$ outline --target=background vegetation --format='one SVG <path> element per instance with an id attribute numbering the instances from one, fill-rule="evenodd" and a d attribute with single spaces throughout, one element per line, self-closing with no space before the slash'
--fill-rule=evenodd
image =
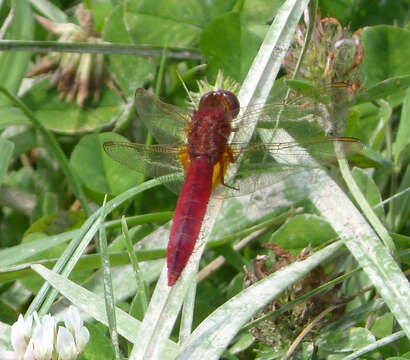
<path id="1" fill-rule="evenodd" d="M 223 203 L 211 202 L 213 217 L 205 226 L 208 242 L 200 264 L 197 287 L 192 282 L 205 242 L 194 253 L 195 260 L 178 285 L 171 289 L 166 287 L 163 268 L 169 225 L 177 197 L 157 181 L 151 181 L 108 158 L 101 145 L 107 140 L 129 140 L 140 143 L 154 142 L 135 114 L 133 99 L 136 87 L 148 87 L 166 102 L 186 107 L 186 94 L 178 73 L 190 91 L 198 91 L 197 80 L 216 81 L 218 70 L 242 85 L 242 106 L 248 103 L 244 89 L 256 97 L 271 75 L 256 75 L 274 67 L 271 63 L 263 64 L 261 59 L 279 57 L 286 49 L 274 47 L 269 55 L 260 45 L 272 43 L 277 33 L 293 35 L 299 18 L 293 13 L 304 9 L 306 1 L 292 1 L 292 10 L 282 9 L 285 19 L 274 18 L 283 1 L 269 0 L 203 2 L 191 0 L 143 1 L 84 1 L 83 8 L 91 11 L 93 23 L 83 22 L 76 12 L 79 1 L 3 1 L 1 5 L 0 110 L 0 338 L 3 347 L 9 346 L 9 327 L 21 313 L 61 313 L 70 300 L 88 315 L 91 340 L 81 358 L 113 359 L 120 353 L 127 358 L 186 358 L 273 359 L 292 355 L 299 359 L 410 358 L 410 312 L 408 304 L 409 285 L 404 275 L 408 274 L 410 234 L 410 166 L 410 91 L 410 64 L 409 1 L 403 0 L 376 2 L 368 0 L 318 1 L 322 18 L 333 17 L 353 33 L 360 29 L 365 56 L 357 73 L 348 78 L 341 73 L 331 81 L 344 82 L 342 108 L 346 112 L 345 135 L 360 139 L 365 148 L 351 160 L 352 172 L 340 165 L 331 169 L 332 176 L 349 195 L 340 197 L 332 179 L 318 177 L 319 188 L 278 183 L 272 192 L 246 199 L 230 198 Z M 60 61 L 60 70 L 45 68 L 62 77 L 51 89 L 52 76 L 24 77 L 34 70 L 45 50 L 51 63 Z M 271 98 L 286 90 L 285 78 L 292 70 L 286 60 Z M 55 23 L 82 24 L 73 30 L 80 37 L 67 39 L 67 29 L 34 18 L 37 14 Z M 313 88 L 333 93 L 328 78 L 308 78 Z M 323 69 L 314 60 L 316 52 L 302 66 L 301 75 Z M 321 102 L 309 87 L 300 89 L 301 83 L 293 83 L 307 96 Z M 130 254 L 130 244 L 137 244 L 139 267 Z M 247 327 L 246 323 L 267 314 L 271 317 Z M 181 318 L 177 316 L 184 298 L 185 304 Z M 349 95 L 353 83 L 360 88 Z M 118 309 L 115 318 L 112 306 L 114 301 Z M 49 288 L 45 279 L 63 296 Z M 120 219 L 124 214 L 129 231 Z M 345 69 L 351 65 L 338 61 Z"/>

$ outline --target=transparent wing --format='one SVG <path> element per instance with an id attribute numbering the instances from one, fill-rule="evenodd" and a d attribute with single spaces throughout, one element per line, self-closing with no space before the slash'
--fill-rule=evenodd
<path id="1" fill-rule="evenodd" d="M 154 178 L 180 172 L 182 175 L 184 171 L 178 157 L 181 151 L 181 147 L 173 145 L 147 145 L 128 142 L 105 142 L 103 145 L 105 151 L 109 157 L 118 162 L 131 169 L 147 175 L 148 176 Z M 174 192 L 178 193 L 182 186 L 182 180 L 170 183 L 168 181 L 164 184 Z"/>
<path id="2" fill-rule="evenodd" d="M 139 116 L 153 136 L 159 143 L 170 144 L 184 144 L 187 142 L 185 130 L 188 128 L 190 121 L 190 113 L 178 107 L 162 102 L 149 92 L 143 89 L 137 89 L 135 96 L 135 100 L 136 110 Z"/>
<path id="3" fill-rule="evenodd" d="M 357 153 L 363 148 L 363 144 L 358 140 L 354 138 L 344 137 L 334 137 L 330 138 L 325 137 L 315 139 L 297 142 L 267 143 L 252 143 L 245 147 L 238 143 L 230 144 L 231 150 L 235 157 L 241 156 L 241 161 L 239 169 L 234 179 L 229 185 L 236 189 L 227 189 L 227 196 L 240 196 L 252 193 L 263 188 L 279 182 L 294 174 L 305 172 L 307 175 L 311 170 L 319 168 L 323 165 L 330 165 L 335 163 L 338 157 L 335 151 L 335 146 L 347 156 Z M 316 161 L 312 160 L 313 157 Z"/>
<path id="4" fill-rule="evenodd" d="M 285 103 L 272 103 L 261 105 L 258 104 L 244 108 L 241 116 L 234 120 L 233 125 L 234 128 L 246 128 L 252 125 L 257 119 L 257 128 L 272 130 L 283 129 L 290 133 L 296 140 L 311 138 L 312 136 L 321 135 L 326 131 L 323 125 L 323 116 L 321 106 L 310 102 L 299 103 L 297 100 Z"/>
<path id="5" fill-rule="evenodd" d="M 264 154 L 263 159 L 268 155 L 272 156 L 276 162 L 287 164 L 289 157 L 297 158 L 297 164 L 301 166 L 311 166 L 312 162 L 311 156 L 322 164 L 326 164 L 334 163 L 337 159 L 337 155 L 335 151 L 335 146 L 346 156 L 358 153 L 364 146 L 358 139 L 350 137 L 327 137 L 323 136 L 310 139 L 288 142 L 269 143 L 255 142 L 251 142 L 248 146 L 244 147 L 239 143 L 232 143 L 230 146 L 234 154 L 243 155 L 245 159 L 250 159 L 243 161 L 254 162 L 260 162 L 255 158 L 257 154 Z"/>

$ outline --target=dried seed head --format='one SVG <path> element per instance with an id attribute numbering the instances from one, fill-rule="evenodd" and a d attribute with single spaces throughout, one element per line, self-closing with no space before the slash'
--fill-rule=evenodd
<path id="1" fill-rule="evenodd" d="M 54 70 L 50 83 L 50 88 L 57 85 L 61 100 L 66 96 L 67 103 L 73 102 L 74 97 L 77 97 L 76 105 L 83 107 L 90 93 L 93 93 L 93 103 L 97 103 L 100 97 L 103 84 L 106 84 L 120 94 L 119 90 L 106 67 L 103 54 L 65 53 L 62 54 L 53 52 L 49 54 L 30 72 L 25 76 L 30 77 L 50 72 Z M 69 23 L 55 23 L 43 17 L 36 15 L 36 18 L 45 29 L 59 35 L 58 42 L 67 42 L 76 43 L 80 42 L 97 43 L 102 43 L 101 39 L 97 37 L 93 32 L 93 21 L 91 12 L 80 5 L 75 12 L 81 26 Z"/>

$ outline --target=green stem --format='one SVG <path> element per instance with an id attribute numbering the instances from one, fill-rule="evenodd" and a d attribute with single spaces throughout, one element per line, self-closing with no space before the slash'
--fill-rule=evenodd
<path id="1" fill-rule="evenodd" d="M 159 57 L 163 55 L 163 47 L 143 45 L 113 44 L 109 43 L 68 43 L 52 41 L 33 41 L 11 40 L 0 40 L 0 51 L 28 51 L 40 53 L 57 52 L 93 53 L 97 54 L 116 55 L 125 55 L 145 57 Z M 202 56 L 197 49 L 170 47 L 167 52 L 167 57 L 175 59 L 202 60 Z"/>

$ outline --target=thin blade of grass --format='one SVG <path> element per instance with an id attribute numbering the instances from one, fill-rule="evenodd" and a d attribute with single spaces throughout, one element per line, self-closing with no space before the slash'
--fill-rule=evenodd
<path id="1" fill-rule="evenodd" d="M 13 153 L 14 148 L 14 144 L 11 142 L 3 138 L 0 138 L 0 184 L 1 184 L 7 172 L 8 167 Z"/>
<path id="2" fill-rule="evenodd" d="M 127 252 L 134 270 L 135 275 L 137 284 L 136 300 L 132 302 L 138 301 L 139 302 L 141 313 L 141 319 L 146 312 L 148 305 L 148 296 L 146 290 L 146 285 L 141 275 L 138 259 L 136 254 L 133 248 L 131 239 L 129 235 L 128 230 L 127 224 L 123 216 L 121 220 L 122 222 L 122 231 L 124 235 L 124 238 L 126 246 Z"/>
<path id="3" fill-rule="evenodd" d="M 115 303 L 114 292 L 111 275 L 109 254 L 108 250 L 107 241 L 106 231 L 103 223 L 105 216 L 105 210 L 106 200 L 107 196 L 105 196 L 100 217 L 99 218 L 99 222 L 101 225 L 99 229 L 99 234 L 98 249 L 100 253 L 101 261 L 103 272 L 104 295 L 106 312 L 108 321 L 108 325 L 111 339 L 114 348 L 115 360 L 121 360 L 119 345 L 119 339 L 117 329 L 117 323 L 115 311 Z"/>

